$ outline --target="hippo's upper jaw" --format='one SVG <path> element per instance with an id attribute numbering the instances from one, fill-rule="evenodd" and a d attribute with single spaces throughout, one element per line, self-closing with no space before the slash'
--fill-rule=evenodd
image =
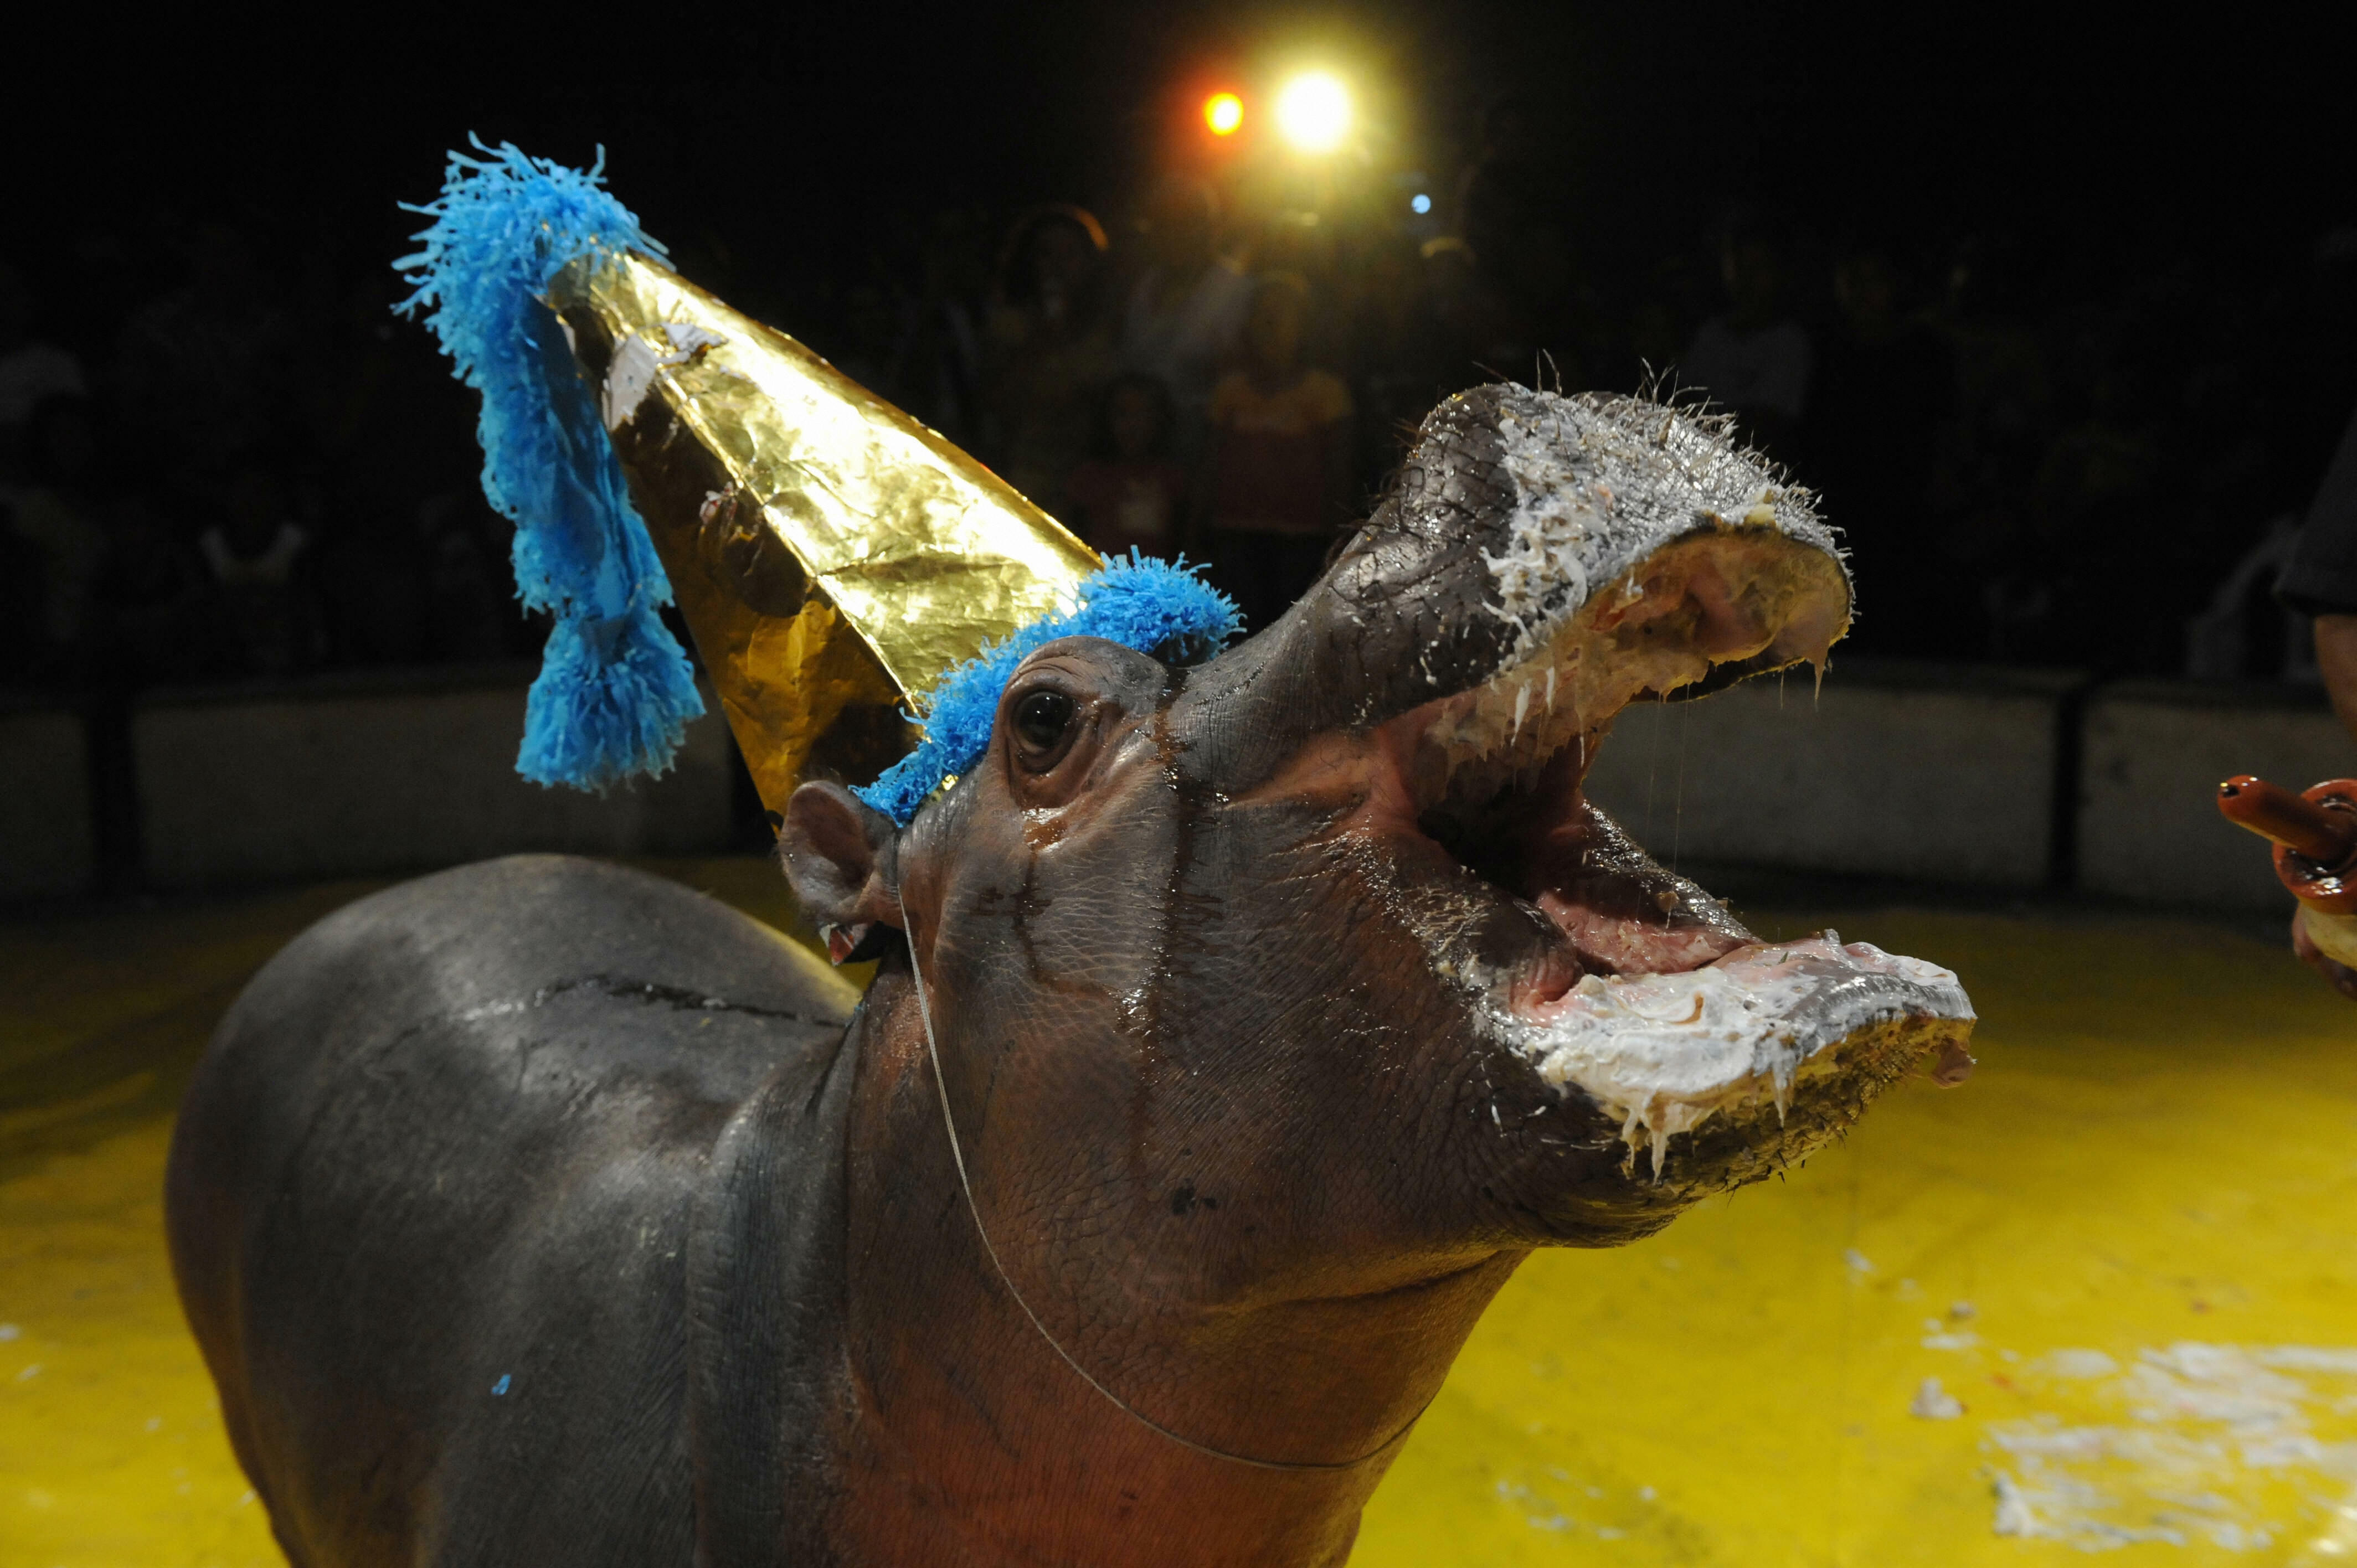
<path id="1" fill-rule="evenodd" d="M 1661 1176 L 1668 1139 L 1723 1112 L 1719 1155 L 1684 1175 L 1704 1187 L 1727 1184 L 1802 1154 L 1846 1123 L 1867 1096 L 1936 1047 L 1959 1073 L 1973 1010 L 1952 973 L 1827 935 L 1799 943 L 1764 945 L 1697 886 L 1662 869 L 1581 794 L 1582 779 L 1618 712 L 1631 701 L 1699 695 L 1751 674 L 1823 660 L 1849 620 L 1849 584 L 1833 539 L 1801 492 L 1727 440 L 1724 424 L 1638 400 L 1551 394 L 1504 385 L 1450 401 L 1429 419 L 1398 489 L 1321 585 L 1265 640 L 1279 657 L 1323 671 L 1355 696 L 1359 711 L 1275 769 L 1265 791 L 1348 800 L 1342 830 L 1383 848 L 1437 978 L 1458 993 L 1481 1036 L 1523 1058 L 1555 1093 L 1599 1109 Z M 1784 1120 L 1802 1078 L 1824 1083 L 1846 1113 Z"/>

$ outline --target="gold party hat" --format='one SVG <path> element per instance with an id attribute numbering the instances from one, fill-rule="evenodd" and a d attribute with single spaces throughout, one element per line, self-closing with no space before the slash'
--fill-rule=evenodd
<path id="1" fill-rule="evenodd" d="M 780 812 L 797 782 L 813 773 L 866 781 L 909 750 L 917 738 L 904 707 L 946 671 L 1070 603 L 1074 585 L 1102 564 L 1094 552 L 964 452 L 847 378 L 802 343 L 733 309 L 643 254 L 598 249 L 581 254 L 556 272 L 544 297 L 557 317 L 766 807 Z"/>

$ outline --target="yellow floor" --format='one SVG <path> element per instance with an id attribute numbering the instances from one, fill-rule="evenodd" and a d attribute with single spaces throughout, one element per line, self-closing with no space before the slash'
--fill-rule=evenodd
<path id="1" fill-rule="evenodd" d="M 1838 911 L 1843 932 L 1953 965 L 1984 1011 L 1980 1075 L 1953 1094 L 1912 1084 L 1792 1179 L 1708 1205 L 1653 1240 L 1613 1254 L 1543 1254 L 1501 1295 L 1370 1510 L 1354 1563 L 1864 1564 L 2062 1563 L 2115 1547 L 2121 1563 L 2357 1563 L 2357 1015 L 2269 946 L 2215 929 L 2161 921 Z M 0 1568 L 276 1563 L 264 1522 L 219 1437 L 210 1388 L 179 1323 L 160 1240 L 157 1188 L 172 1104 L 211 1019 L 252 967 L 307 920 L 362 889 L 347 886 L 0 931 Z M 772 918 L 784 907 L 769 871 L 749 861 L 667 867 Z M 1810 910 L 1759 918 L 1771 936 L 1808 928 Z"/>

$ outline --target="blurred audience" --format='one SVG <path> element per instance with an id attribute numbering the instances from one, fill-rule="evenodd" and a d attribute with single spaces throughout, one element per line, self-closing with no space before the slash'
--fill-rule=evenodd
<path id="1" fill-rule="evenodd" d="M 1245 366 L 1224 376 L 1212 392 L 1198 508 L 1214 579 L 1243 609 L 1247 627 L 1256 630 L 1275 619 L 1315 580 L 1349 509 L 1353 476 L 1352 396 L 1338 375 L 1305 364 L 1303 351 L 1310 302 L 1308 285 L 1295 274 L 1275 274 L 1261 279 L 1245 328 Z"/>
<path id="2" fill-rule="evenodd" d="M 2315 660 L 2336 713 L 2353 740 L 2357 738 L 2357 417 L 2352 418 L 2326 470 L 2285 564 L 2276 590 L 2287 608 L 2312 618 Z"/>
<path id="3" fill-rule="evenodd" d="M 2208 604 L 2186 621 L 2184 673 L 2199 681 L 2277 680 L 2312 685 L 2321 682 L 2312 616 L 2278 600 L 2276 591 L 2300 536 L 2300 519 L 2295 512 L 2278 515 L 2260 539 L 2217 585 Z"/>
<path id="4" fill-rule="evenodd" d="M 2032 482 L 2053 431 L 2053 402 L 2049 355 L 2021 308 L 2018 251 L 2009 234 L 1972 236 L 1960 246 L 1950 266 L 1939 325 L 1957 358 L 1957 398 L 1934 474 L 1934 507 L 1945 535 L 1948 558 L 1960 579 L 1979 588 L 1978 636 L 1970 624 L 1951 628 L 1951 645 L 1967 656 L 2025 662 L 2037 658 L 2038 628 L 2057 614 L 2058 595 L 2049 562 L 2032 548 L 2028 518 Z"/>
<path id="5" fill-rule="evenodd" d="M 985 344 L 985 456 L 1010 484 L 1053 514 L 1065 509 L 1064 482 L 1087 456 L 1098 399 L 1116 370 L 1114 337 L 1104 306 L 1107 240 L 1095 217 L 1080 207 L 1059 203 L 1024 214 L 1008 235 L 987 321 Z"/>
<path id="6" fill-rule="evenodd" d="M 38 304 L 22 272 L 5 259 L 0 259 L 0 476 L 9 475 L 22 459 L 21 443 L 25 427 L 36 409 L 53 397 L 86 397 L 91 391 L 82 364 L 75 355 L 41 337 Z"/>
<path id="7" fill-rule="evenodd" d="M 1845 253 L 1836 265 L 1833 290 L 1838 313 L 1817 360 L 1802 427 L 1799 471 L 1857 553 L 1860 609 L 1850 639 L 1862 651 L 1933 657 L 1953 655 L 1956 630 L 1976 625 L 1976 594 L 1950 567 L 1931 509 L 1932 476 L 1940 434 L 1953 404 L 1953 354 L 1928 320 L 1905 311 L 1896 263 L 1883 250 L 1861 246 Z"/>
<path id="8" fill-rule="evenodd" d="M 54 677 L 75 670 L 87 651 L 92 630 L 92 596 L 108 552 L 98 408 L 86 397 L 68 392 L 46 398 L 23 423 L 20 444 L 24 482 L 8 496 L 11 529 L 19 545 L 26 580 L 23 639 L 37 671 Z"/>
<path id="9" fill-rule="evenodd" d="M 219 626 L 215 642 L 227 652 L 230 673 L 283 679 L 312 664 L 320 633 L 307 575 L 301 572 L 311 538 L 295 521 L 285 489 L 274 469 L 259 460 L 242 462 L 229 478 L 220 521 L 199 535 L 198 547 L 210 575 Z"/>
<path id="10" fill-rule="evenodd" d="M 1132 374 L 1118 378 L 1107 389 L 1101 403 L 1092 456 L 1073 473 L 1066 486 L 1073 522 L 1084 540 L 1104 555 L 1123 555 L 1134 551 L 1166 559 L 1176 556 L 1188 490 L 1187 471 L 1171 457 L 1172 401 L 1164 383 L 1149 376 Z"/>
<path id="11" fill-rule="evenodd" d="M 1213 385 L 1233 356 L 1254 292 L 1243 252 L 1218 248 L 1216 200 L 1208 188 L 1189 179 L 1171 178 L 1157 186 L 1142 220 L 1143 262 L 1126 300 L 1120 326 L 1119 349 L 1125 369 L 1157 380 L 1167 390 L 1172 404 L 1171 450 L 1183 461 L 1192 461 L 1200 452 Z"/>
<path id="12" fill-rule="evenodd" d="M 919 288 L 904 305 L 902 334 L 894 357 L 889 395 L 912 414 L 962 446 L 979 444 L 982 415 L 980 391 L 982 348 L 974 303 L 988 278 L 990 260 L 985 214 L 953 209 L 932 218 L 922 251 Z"/>
<path id="13" fill-rule="evenodd" d="M 522 624 L 515 608 L 503 551 L 495 547 L 490 537 L 498 520 L 474 493 L 452 492 L 428 497 L 417 509 L 416 519 L 425 562 L 424 640 L 430 656 L 440 660 L 479 663 L 514 656 Z"/>
<path id="14" fill-rule="evenodd" d="M 1744 217 L 1731 222 L 1720 249 L 1719 270 L 1728 308 L 1701 323 L 1678 365 L 1681 384 L 1706 393 L 1714 403 L 1736 413 L 1746 432 L 1775 456 L 1788 455 L 1807 405 L 1815 359 L 1810 336 L 1786 305 L 1786 246 L 1781 235 L 1759 219 Z"/>
<path id="15" fill-rule="evenodd" d="M 1858 651 L 1915 658 L 2071 664 L 2101 672 L 2307 681 L 2357 659 L 2357 621 L 2328 609 L 2312 640 L 2293 534 L 2357 391 L 2357 224 L 2279 254 L 2201 245 L 2159 213 L 2149 235 L 1986 210 L 1976 231 L 1854 238 L 1822 263 L 1807 223 L 1742 208 L 1706 235 L 1626 222 L 1548 102 L 1511 93 L 1493 102 L 1460 178 L 1198 166 L 1098 194 L 1135 218 L 1114 242 L 1089 209 L 1069 203 L 916 212 L 845 249 L 821 287 L 799 300 L 711 236 L 683 264 L 721 268 L 721 293 L 823 346 L 849 373 L 974 452 L 1105 553 L 1200 553 L 1260 627 L 1305 587 L 1438 399 L 1501 375 L 1577 390 L 1701 389 L 1812 490 L 1857 553 Z M 243 212 L 200 223 L 165 210 L 0 259 L 0 654 L 8 685 L 123 694 L 155 682 L 297 677 L 322 669 L 527 657 L 544 628 L 519 612 L 507 564 L 510 527 L 479 501 L 470 405 L 421 330 L 388 314 L 394 290 L 377 238 L 332 235 L 305 214 Z"/>
<path id="16" fill-rule="evenodd" d="M 125 692 L 154 684 L 180 683 L 213 676 L 219 666 L 210 637 L 218 623 L 207 614 L 209 593 L 205 571 L 182 536 L 145 498 L 131 497 L 111 512 L 107 553 L 96 587 L 92 678 L 101 687 Z"/>
<path id="17" fill-rule="evenodd" d="M 173 461 L 191 468 L 208 468 L 266 443 L 290 427 L 296 382 L 292 326 L 248 240 L 229 223 L 200 226 L 187 244 L 187 282 L 133 312 L 122 329 L 113 370 L 118 406 L 135 438 L 157 440 Z"/>

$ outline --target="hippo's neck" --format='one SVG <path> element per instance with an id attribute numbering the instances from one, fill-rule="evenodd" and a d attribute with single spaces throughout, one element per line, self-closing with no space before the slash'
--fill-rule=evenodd
<path id="1" fill-rule="evenodd" d="M 1361 1507 L 1401 1445 L 1390 1439 L 1429 1401 L 1471 1325 L 1522 1255 L 1498 1251 L 1375 1290 L 1215 1312 L 1143 1297 L 1114 1221 L 1102 1278 L 1055 1285 L 1005 1277 L 983 1245 L 953 1162 L 907 970 L 896 962 L 880 973 L 848 1041 L 857 1065 L 849 1130 L 847 1369 L 851 1382 L 831 1531 L 844 1562 L 1212 1563 L 1340 1563 L 1348 1553 Z M 993 1237 L 1011 1270 L 1032 1250 L 998 1230 Z M 1020 1288 L 1042 1321 L 1036 1326 L 1009 1287 Z M 1278 1461 L 1257 1466 L 1202 1450 Z M 1075 1201 L 1048 1223 L 1091 1209 Z M 1059 1345 L 1103 1391 L 1064 1362 Z"/>

